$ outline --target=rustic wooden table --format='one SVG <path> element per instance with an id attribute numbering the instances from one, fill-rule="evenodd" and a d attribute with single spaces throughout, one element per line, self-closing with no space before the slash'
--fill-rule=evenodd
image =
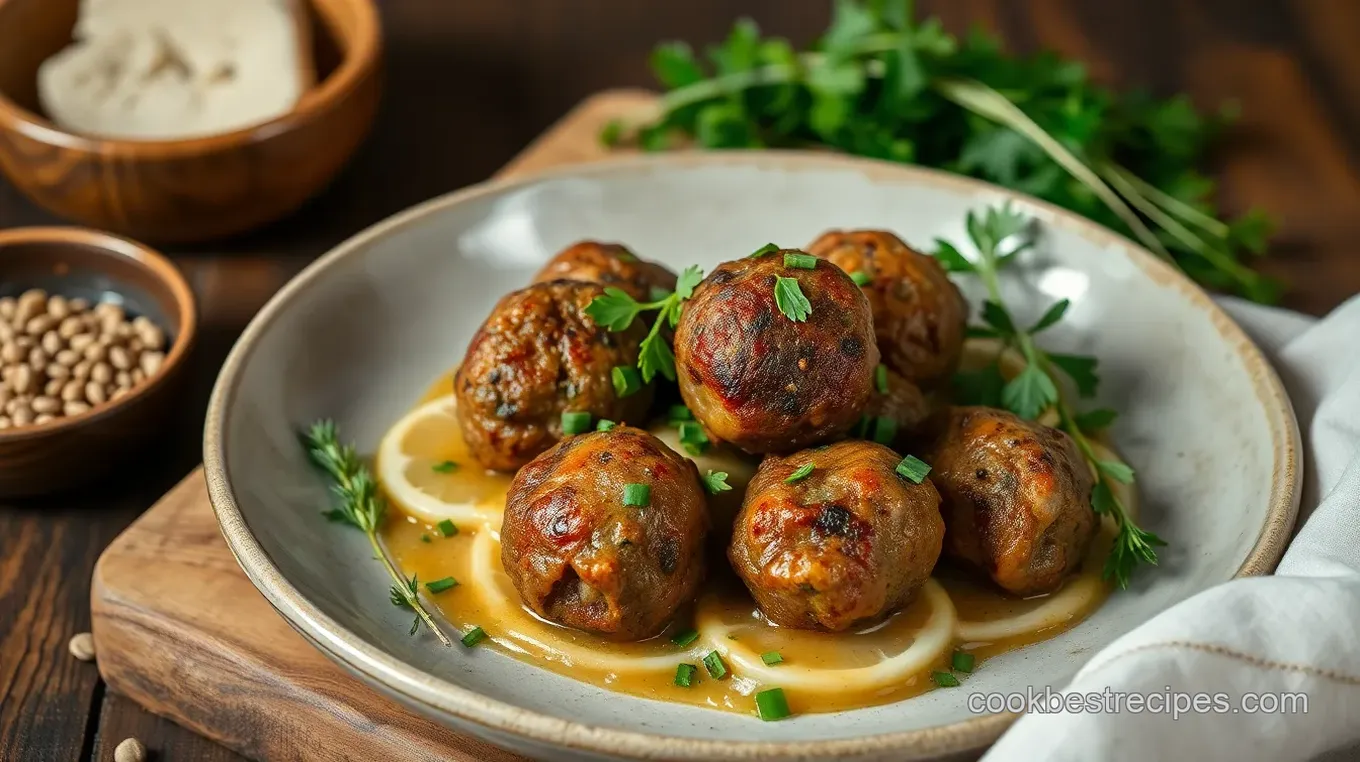
<path id="1" fill-rule="evenodd" d="M 375 133 L 352 165 L 328 192 L 293 217 L 250 236 L 213 245 L 172 249 L 202 301 L 203 329 L 178 423 L 141 467 L 86 493 L 0 506 L 0 760 L 111 760 L 118 741 L 136 735 L 165 761 L 240 759 L 233 754 L 104 690 L 94 667 L 70 658 L 66 644 L 72 634 L 89 629 L 89 578 L 96 557 L 116 534 L 197 463 L 203 411 L 213 378 L 236 335 L 262 303 L 302 266 L 350 234 L 406 206 L 488 176 L 542 129 L 583 97 L 604 87 L 651 84 L 643 63 L 653 41 L 673 37 L 702 42 L 722 38 L 735 16 L 750 15 L 770 31 L 805 43 L 826 25 L 829 3 L 819 0 L 690 0 L 686 3 L 542 0 L 452 3 L 447 0 L 380 0 L 387 36 L 387 92 Z M 1360 2 L 1338 0 L 920 0 L 923 11 L 940 14 L 953 32 L 975 21 L 1000 31 L 1013 49 L 1053 48 L 1086 60 L 1099 78 L 1116 83 L 1148 85 L 1160 92 L 1188 91 L 1205 106 L 1236 97 L 1245 115 L 1218 165 L 1226 204 L 1235 210 L 1258 204 L 1283 220 L 1270 257 L 1260 267 L 1291 284 L 1285 306 L 1320 315 L 1360 290 L 1360 154 Z M 0 181 L 0 228 L 57 222 Z M 322 757 L 322 750 L 300 750 L 301 757 Z"/>

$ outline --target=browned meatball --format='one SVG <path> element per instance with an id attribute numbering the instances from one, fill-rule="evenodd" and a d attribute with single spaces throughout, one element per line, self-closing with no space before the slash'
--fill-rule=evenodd
<path id="1" fill-rule="evenodd" d="M 454 380 L 459 427 L 472 453 L 487 468 L 511 472 L 553 445 L 562 435 L 561 418 L 563 411 L 586 411 L 597 417 L 623 422 L 643 422 L 652 398 L 650 385 L 624 399 L 616 395 L 610 375 L 615 366 L 634 366 L 645 330 L 639 320 L 623 332 L 610 332 L 596 324 L 584 308 L 604 291 L 600 285 L 581 282 L 557 281 L 539 284 L 509 294 L 500 301 L 473 338 Z"/>
<path id="2" fill-rule="evenodd" d="M 785 627 L 839 631 L 883 617 L 907 604 L 929 577 L 940 555 L 944 526 L 939 512 L 940 496 L 928 479 L 917 485 L 894 472 L 901 458 L 885 446 L 863 441 L 846 441 L 784 457 L 767 457 L 749 486 L 734 528 L 729 558 L 767 618 Z M 789 479 L 806 464 L 814 464 L 811 473 L 790 483 Z"/>
<path id="3" fill-rule="evenodd" d="M 852 430 L 852 435 L 874 440 L 904 450 L 917 443 L 929 444 L 942 425 L 947 414 L 948 407 L 943 394 L 937 391 L 924 392 L 915 384 L 891 370 L 886 370 L 886 393 L 879 390 L 877 374 L 874 391 L 864 411 L 863 429 Z M 884 425 L 888 427 L 888 435 L 881 439 L 874 436 L 876 432 L 882 433 Z M 880 418 L 887 418 L 891 423 L 884 424 Z"/>
<path id="4" fill-rule="evenodd" d="M 809 246 L 808 252 L 830 261 L 849 273 L 862 272 L 872 279 L 862 287 L 871 305 L 878 345 L 886 364 L 908 379 L 928 385 L 948 378 L 957 369 L 963 344 L 968 310 L 967 303 L 936 260 L 913 250 L 890 232 L 860 230 L 826 232 Z"/>
<path id="5" fill-rule="evenodd" d="M 674 291 L 677 278 L 675 274 L 660 264 L 640 259 L 623 245 L 591 241 L 582 241 L 565 248 L 548 261 L 532 280 L 536 283 L 557 280 L 573 280 L 597 283 L 607 287 L 617 287 L 639 301 L 649 301 L 653 290 Z"/>
<path id="6" fill-rule="evenodd" d="M 686 404 L 711 435 L 753 453 L 788 452 L 843 434 L 858 420 L 872 389 L 872 375 L 880 357 L 874 339 L 868 301 L 843 270 L 819 262 L 812 270 L 785 266 L 783 251 L 721 264 L 702 281 L 684 307 L 675 336 L 679 389 Z M 776 281 L 780 277 L 794 280 L 812 308 L 803 322 L 790 319 L 776 305 Z"/>
<path id="7" fill-rule="evenodd" d="M 1019 418 L 1009 412 L 985 407 L 959 407 L 952 410 L 945 430 L 928 459 L 933 468 L 930 477 L 943 495 L 942 511 L 947 525 L 946 554 L 959 558 L 983 570 L 1002 588 L 1021 597 L 1052 592 L 1077 568 L 1096 532 L 1098 521 L 1090 502 L 1093 484 L 1091 473 L 1072 440 L 1064 432 Z"/>
<path id="8" fill-rule="evenodd" d="M 693 598 L 703 575 L 703 550 L 708 518 L 696 467 L 643 430 L 617 426 L 612 430 L 569 437 L 532 461 L 516 474 L 508 494 L 501 531 L 502 565 L 526 604 L 542 617 L 615 640 L 639 640 L 659 633 L 680 606 Z M 625 487 L 631 484 L 647 485 L 650 490 L 646 506 L 625 505 Z"/>

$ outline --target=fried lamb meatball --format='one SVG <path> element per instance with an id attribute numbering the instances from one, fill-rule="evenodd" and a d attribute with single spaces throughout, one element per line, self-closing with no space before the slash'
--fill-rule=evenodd
<path id="1" fill-rule="evenodd" d="M 784 457 L 767 457 L 752 480 L 736 522 L 728 557 L 767 618 L 786 627 L 840 631 L 884 617 L 907 604 L 929 577 L 939 557 L 945 530 L 939 511 L 940 497 L 928 479 L 917 485 L 894 471 L 902 458 L 885 446 L 863 441 L 846 441 Z M 810 464 L 814 467 L 807 475 L 791 480 Z"/>
<path id="2" fill-rule="evenodd" d="M 533 279 L 534 283 L 562 280 L 584 281 L 621 289 L 638 301 L 651 301 L 652 290 L 674 291 L 677 278 L 675 274 L 660 264 L 640 259 L 621 244 L 590 241 L 581 241 L 564 249 L 549 260 Z"/>
<path id="3" fill-rule="evenodd" d="M 704 539 L 709 523 L 696 466 L 641 429 L 622 427 L 567 438 L 522 468 L 511 483 L 501 529 L 502 565 L 526 604 L 541 616 L 558 623 L 620 641 L 644 639 L 661 631 L 679 607 L 693 599 L 704 570 Z M 628 485 L 647 485 L 646 505 L 635 505 L 638 495 L 629 493 Z"/>
<path id="4" fill-rule="evenodd" d="M 711 435 L 751 453 L 789 452 L 844 434 L 858 420 L 872 390 L 873 371 L 879 360 L 868 301 L 843 270 L 818 262 L 811 270 L 786 266 L 782 251 L 721 264 L 702 281 L 684 306 L 675 337 L 679 389 L 686 404 Z M 793 282 L 812 308 L 803 320 L 790 319 L 776 303 L 776 282 L 788 278 L 782 288 L 787 300 Z"/>
<path id="5" fill-rule="evenodd" d="M 618 398 L 610 378 L 614 366 L 634 366 L 645 329 L 638 321 L 623 332 L 608 332 L 584 312 L 588 304 L 603 293 L 603 286 L 584 282 L 556 281 L 537 284 L 504 296 L 474 336 L 454 380 L 458 421 L 464 438 L 472 453 L 487 468 L 512 472 L 546 450 L 562 437 L 562 412 L 587 411 L 595 417 L 624 422 L 642 422 L 653 397 L 649 385 L 627 398 Z"/>
<path id="6" fill-rule="evenodd" d="M 862 287 L 871 305 L 878 346 L 886 364 L 911 381 L 928 385 L 947 379 L 957 368 L 963 346 L 968 309 L 965 299 L 934 258 L 915 251 L 890 232 L 859 230 L 826 232 L 809 246 L 808 251 L 835 264 L 848 273 L 862 272 L 871 279 Z"/>
<path id="7" fill-rule="evenodd" d="M 1052 592 L 1077 568 L 1099 526 L 1090 503 L 1094 478 L 1072 440 L 1064 432 L 1019 418 L 1009 412 L 985 407 L 957 407 L 951 410 L 945 430 L 928 459 L 933 468 L 930 476 L 942 495 L 942 511 L 947 527 L 945 552 L 983 570 L 1000 587 L 1021 597 Z"/>
<path id="8" fill-rule="evenodd" d="M 886 372 L 881 378 L 876 374 L 874 391 L 864 411 L 864 430 L 851 432 L 903 450 L 917 443 L 930 444 L 946 417 L 948 407 L 943 395 L 937 391 L 923 392 L 916 384 L 885 368 Z M 882 434 L 886 425 L 889 431 L 880 439 L 875 437 L 876 432 Z M 878 385 L 881 379 L 887 391 Z"/>

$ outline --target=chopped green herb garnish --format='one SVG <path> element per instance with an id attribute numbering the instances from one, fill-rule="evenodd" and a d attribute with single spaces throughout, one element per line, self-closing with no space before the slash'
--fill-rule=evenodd
<path id="1" fill-rule="evenodd" d="M 651 487 L 646 484 L 635 483 L 625 484 L 624 491 L 623 502 L 625 506 L 646 507 L 650 504 Z"/>
<path id="2" fill-rule="evenodd" d="M 797 279 L 780 276 L 776 276 L 775 293 L 776 306 L 788 319 L 797 322 L 804 322 L 812 311 L 811 303 L 803 293 Z"/>
<path id="3" fill-rule="evenodd" d="M 703 273 L 698 266 L 690 266 L 678 276 L 675 292 L 651 293 L 651 302 L 639 302 L 626 292 L 614 287 L 605 287 L 604 294 L 592 300 L 585 310 L 597 324 L 614 332 L 626 330 L 641 312 L 654 310 L 658 313 L 648 333 L 639 346 L 638 366 L 643 383 L 650 383 L 658 372 L 671 381 L 676 380 L 674 353 L 661 331 L 662 325 L 677 326 L 683 302 L 691 297 L 695 288 L 702 281 Z"/>
<path id="4" fill-rule="evenodd" d="M 875 369 L 874 379 L 875 387 L 880 394 L 888 394 L 888 370 L 887 366 L 883 364 L 879 364 Z"/>
<path id="5" fill-rule="evenodd" d="M 430 535 L 426 533 L 423 533 L 420 538 L 422 543 L 428 543 L 432 542 Z"/>
<path id="6" fill-rule="evenodd" d="M 958 687 L 961 683 L 954 675 L 948 672 L 935 671 L 931 673 L 931 680 L 939 687 Z"/>
<path id="7" fill-rule="evenodd" d="M 796 252 L 785 252 L 783 262 L 785 267 L 800 269 L 815 269 L 817 261 L 817 257 L 807 254 Z"/>
<path id="8" fill-rule="evenodd" d="M 973 671 L 975 664 L 975 656 L 970 653 L 962 651 L 956 651 L 952 654 L 951 661 L 952 670 L 969 674 Z"/>
<path id="9" fill-rule="evenodd" d="M 621 398 L 630 396 L 641 390 L 643 384 L 637 369 L 632 366 L 615 366 L 611 371 L 611 380 L 617 397 Z"/>
<path id="10" fill-rule="evenodd" d="M 776 721 L 792 715 L 782 688 L 771 688 L 759 692 L 755 695 L 755 699 L 758 715 L 762 721 Z"/>
<path id="11" fill-rule="evenodd" d="M 675 646 L 685 647 L 691 644 L 700 636 L 696 629 L 691 628 L 679 632 L 672 636 L 671 641 Z"/>
<path id="12" fill-rule="evenodd" d="M 878 416 L 874 419 L 873 426 L 873 431 L 872 440 L 880 444 L 887 445 L 891 445 L 896 438 L 897 430 L 897 422 L 892 418 L 888 416 Z"/>
<path id="13" fill-rule="evenodd" d="M 447 538 L 457 535 L 459 531 L 455 524 L 450 519 L 444 519 L 437 523 L 436 527 L 442 536 Z"/>
<path id="14" fill-rule="evenodd" d="M 916 484 L 921 484 L 929 473 L 932 468 L 928 464 L 912 455 L 908 455 L 896 466 L 895 470 L 898 475 Z"/>
<path id="15" fill-rule="evenodd" d="M 773 243 L 767 243 L 752 253 L 748 258 L 754 258 L 762 256 L 770 253 L 780 251 L 780 247 Z"/>
<path id="16" fill-rule="evenodd" d="M 695 420 L 692 413 L 685 405 L 671 405 L 668 411 L 668 421 L 675 422 L 690 420 Z"/>
<path id="17" fill-rule="evenodd" d="M 476 645 L 487 637 L 485 631 L 479 626 L 475 626 L 464 635 L 461 639 L 461 643 L 466 647 L 471 647 Z"/>
<path id="18" fill-rule="evenodd" d="M 727 669 L 721 655 L 716 651 L 712 651 L 702 659 L 706 669 L 712 678 L 717 679 L 723 678 L 727 673 Z"/>
<path id="19" fill-rule="evenodd" d="M 441 593 L 458 585 L 458 581 L 454 577 L 450 576 L 441 579 L 426 583 L 427 590 L 432 593 Z"/>
<path id="20" fill-rule="evenodd" d="M 863 414 L 850 431 L 850 437 L 857 439 L 863 439 L 867 437 L 869 430 L 871 419 Z"/>
<path id="21" fill-rule="evenodd" d="M 691 664 L 683 663 L 677 666 L 674 682 L 676 686 L 685 687 L 691 687 L 694 681 L 697 670 L 696 666 Z"/>
<path id="22" fill-rule="evenodd" d="M 606 419 L 602 419 L 596 423 L 596 431 L 609 431 L 617 425 L 614 421 Z"/>
<path id="23" fill-rule="evenodd" d="M 710 442 L 701 425 L 693 421 L 684 421 L 679 423 L 679 440 L 683 448 L 690 454 L 696 456 L 702 454 L 707 448 Z"/>
<path id="24" fill-rule="evenodd" d="M 853 282 L 858 286 L 863 287 L 872 281 L 872 276 L 863 271 L 855 271 L 855 272 L 849 274 Z"/>
<path id="25" fill-rule="evenodd" d="M 775 665 L 783 662 L 782 655 L 777 651 L 772 651 L 761 654 L 761 657 L 763 662 L 768 665 Z"/>
<path id="26" fill-rule="evenodd" d="M 563 412 L 561 416 L 561 427 L 564 435 L 573 435 L 583 433 L 590 430 L 591 426 L 592 416 L 591 412 L 581 411 L 572 411 L 568 412 Z"/>
<path id="27" fill-rule="evenodd" d="M 716 494 L 734 489 L 725 481 L 729 476 L 727 472 L 717 472 L 710 470 L 701 479 L 706 490 L 711 494 Z"/>
<path id="28" fill-rule="evenodd" d="M 458 469 L 458 465 L 455 461 L 447 460 L 432 466 L 432 470 L 439 473 L 451 473 Z"/>
<path id="29" fill-rule="evenodd" d="M 783 483 L 793 483 L 801 480 L 807 477 L 815 470 L 815 463 L 807 463 L 798 468 L 785 479 Z"/>

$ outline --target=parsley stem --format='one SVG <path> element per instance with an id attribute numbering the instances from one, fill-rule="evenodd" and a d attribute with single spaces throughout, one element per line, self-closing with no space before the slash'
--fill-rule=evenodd
<path id="1" fill-rule="evenodd" d="M 404 581 L 404 577 L 397 569 L 389 556 L 382 547 L 375 527 L 374 531 L 365 531 L 366 535 L 374 552 L 374 556 L 381 561 L 392 578 L 399 581 L 396 587 L 406 599 L 412 610 L 438 638 L 445 647 L 452 647 L 452 642 L 438 626 L 429 612 L 422 604 L 418 597 L 419 593 L 411 593 Z"/>

